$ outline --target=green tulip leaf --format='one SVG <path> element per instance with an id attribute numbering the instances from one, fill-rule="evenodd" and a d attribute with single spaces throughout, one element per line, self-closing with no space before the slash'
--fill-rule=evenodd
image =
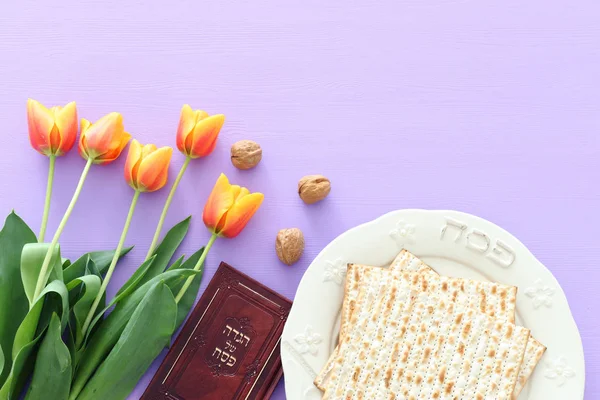
<path id="1" fill-rule="evenodd" d="M 174 226 L 169 230 L 153 254 L 155 257 L 151 267 L 142 280 L 141 283 L 145 283 L 157 276 L 165 271 L 171 259 L 188 232 L 191 216 L 185 219 Z"/>
<path id="2" fill-rule="evenodd" d="M 178 303 L 178 313 L 176 325 L 176 330 L 184 322 L 196 299 L 202 279 L 204 270 L 204 264 L 199 268 L 199 273 L 195 275 L 190 286 L 188 288 Z M 180 268 L 189 270 L 193 269 L 200 258 L 205 248 L 203 247 L 196 252 L 182 264 Z M 173 288 L 173 292 L 176 296 L 184 284 L 183 282 Z"/>
<path id="3" fill-rule="evenodd" d="M 71 377 L 71 356 L 67 347 L 63 342 L 61 336 L 62 329 L 59 317 L 53 312 L 46 334 L 42 340 L 38 352 L 35 364 L 32 380 L 28 391 L 25 400 L 44 400 L 48 399 L 57 400 L 64 400 L 68 399 L 70 389 Z"/>
<path id="4" fill-rule="evenodd" d="M 23 286 L 30 305 L 33 305 L 35 291 L 38 279 L 40 275 L 42 265 L 51 245 L 47 243 L 32 243 L 24 245 L 21 258 L 21 273 Z M 53 251 L 51 256 L 48 270 L 44 279 L 45 284 L 51 276 L 55 279 L 63 280 L 62 260 L 60 256 L 60 249 L 58 244 Z"/>
<path id="5" fill-rule="evenodd" d="M 90 256 L 87 254 L 82 258 L 78 259 L 76 263 L 86 263 L 85 268 L 76 265 L 77 271 L 83 271 L 84 275 L 74 279 L 66 284 L 69 291 L 69 302 L 71 311 L 68 328 L 65 338 L 67 346 L 70 352 L 73 363 L 75 366 L 81 352 L 76 349 L 76 343 L 81 343 L 85 337 L 82 327 L 88 312 L 97 294 L 100 290 L 102 282 L 102 278 Z M 105 293 L 104 293 L 99 304 L 96 314 L 105 307 Z"/>
<path id="6" fill-rule="evenodd" d="M 87 253 L 82 256 L 66 268 L 64 270 L 64 281 L 69 282 L 76 278 L 86 274 L 86 267 L 88 267 L 88 258 L 92 260 L 100 274 L 104 274 L 108 268 L 114 255 L 114 250 L 112 251 L 99 251 Z M 129 247 L 121 251 L 120 258 L 127 254 L 133 247 Z"/>
<path id="7" fill-rule="evenodd" d="M 82 276 L 89 275 L 90 273 L 88 268 L 88 264 L 90 261 L 89 255 L 87 253 L 85 256 L 77 260 L 72 266 L 82 273 L 75 275 L 71 276 L 71 270 L 64 270 L 65 273 L 63 277 L 64 281 L 68 288 L 76 283 L 77 290 L 73 290 L 69 289 L 69 303 L 71 308 L 75 304 L 77 300 L 81 295 L 81 293 L 84 289 L 79 283 L 78 279 Z"/>
<path id="8" fill-rule="evenodd" d="M 24 377 L 28 376 L 33 367 L 34 361 L 31 356 L 35 346 L 41 336 L 33 338 L 24 344 L 20 345 L 16 354 L 12 356 L 12 363 L 10 371 L 2 387 L 0 387 L 0 399 L 5 399 L 9 400 L 17 398 L 24 384 Z M 42 303 L 38 303 L 27 315 L 25 319 L 19 328 L 17 335 L 23 335 L 28 334 L 23 327 L 26 326 L 28 330 L 35 330 L 35 326 L 32 328 L 33 321 L 37 324 L 42 307 Z M 13 353 L 16 348 L 16 343 L 13 347 Z M 18 339 L 15 336 L 15 341 Z"/>
<path id="9" fill-rule="evenodd" d="M 185 259 L 185 255 L 182 255 L 172 263 L 172 265 L 168 267 L 167 271 L 168 271 L 181 268 L 181 266 L 183 263 Z"/>
<path id="10" fill-rule="evenodd" d="M 96 267 L 94 262 L 91 258 L 88 264 L 88 268 L 86 270 L 86 274 L 92 274 L 99 277 L 103 282 L 103 278 L 102 276 Z M 104 313 L 104 311 L 103 311 L 106 306 L 106 291 L 104 291 L 104 292 L 99 303 L 94 316 L 97 316 Z M 94 332 L 91 329 L 90 332 Z M 90 329 L 94 328 L 95 327 L 91 327 Z"/>
<path id="11" fill-rule="evenodd" d="M 148 291 L 136 308 L 114 347 L 84 388 L 77 400 L 110 399 L 126 399 L 152 362 L 169 342 L 174 331 L 177 314 L 177 306 L 172 292 L 164 282 L 159 282 Z"/>
<path id="12" fill-rule="evenodd" d="M 29 311 L 29 303 L 22 284 L 20 267 L 22 250 L 25 244 L 37 242 L 36 236 L 23 220 L 12 211 L 7 217 L 4 226 L 0 232 L 0 347 L 3 352 L 3 356 L 0 360 L 0 385 L 1 387 L 10 372 L 12 360 L 11 356 L 14 337 L 19 326 Z"/>
<path id="13" fill-rule="evenodd" d="M 70 259 L 62 258 L 62 268 L 63 270 L 70 266 L 71 264 L 71 263 Z"/>
<path id="14" fill-rule="evenodd" d="M 71 361 L 72 365 L 72 373 L 79 358 L 81 352 L 77 352 L 75 340 L 76 329 L 74 321 L 71 319 L 68 326 L 63 336 L 66 345 L 70 354 Z"/>
<path id="15" fill-rule="evenodd" d="M 83 336 L 82 327 L 93 302 L 100 290 L 102 283 L 101 279 L 95 275 L 85 275 L 72 281 L 67 286 L 67 288 L 70 292 L 75 291 L 80 291 L 80 294 L 72 307 L 72 313 L 75 325 L 75 339 L 83 340 Z"/>
<path id="16" fill-rule="evenodd" d="M 68 283 L 76 279 L 81 276 L 85 275 L 86 273 L 85 269 L 90 258 L 89 253 L 87 253 L 79 258 L 67 267 L 63 272 L 63 276 L 64 282 Z"/>
<path id="17" fill-rule="evenodd" d="M 99 328 L 86 338 L 80 360 L 75 370 L 75 377 L 73 381 L 70 399 L 75 399 L 83 388 L 90 377 L 113 348 L 131 317 L 133 313 L 147 292 L 160 283 L 166 284 L 173 292 L 172 288 L 179 285 L 189 277 L 198 273 L 197 271 L 182 269 L 165 272 L 145 283 L 131 294 L 117 304 L 114 310 L 102 321 L 102 314 L 98 314 L 92 323 L 91 327 L 97 324 Z"/>
<path id="18" fill-rule="evenodd" d="M 115 304 L 119 301 L 126 297 L 139 287 L 142 280 L 151 267 L 154 260 L 156 256 L 152 256 L 152 257 L 144 262 L 134 273 L 128 280 L 118 291 L 114 299 L 110 302 L 109 306 Z"/>
<path id="19" fill-rule="evenodd" d="M 33 306 L 24 318 L 15 335 L 12 351 L 12 367 L 8 376 L 0 390 L 0 399 L 12 399 L 19 394 L 32 369 L 35 360 L 34 351 L 37 344 L 49 324 L 53 313 L 59 311 L 62 330 L 66 326 L 68 314 L 68 292 L 64 283 L 58 279 L 49 283 L 35 301 Z"/>
<path id="20" fill-rule="evenodd" d="M 103 274 L 107 271 L 109 267 L 115 252 L 115 250 L 111 250 L 109 251 L 96 251 L 88 253 L 90 257 L 98 269 L 101 274 Z M 120 253 L 119 258 L 120 259 L 132 250 L 133 246 L 122 249 Z"/>
<path id="21" fill-rule="evenodd" d="M 5 358 L 4 355 L 1 345 L 0 347 L 0 374 L 1 374 L 4 367 Z"/>
<path id="22" fill-rule="evenodd" d="M 95 318 L 90 325 L 89 330 L 92 334 L 94 330 L 98 328 L 98 322 L 106 311 L 135 291 L 139 286 L 140 282 L 150 267 L 155 256 L 143 263 L 129 280 L 124 284 L 110 303 L 105 306 L 105 301 L 101 301 L 103 307 L 99 307 L 96 313 Z M 76 332 L 77 339 L 80 332 Z M 104 295 L 103 299 L 105 299 Z"/>

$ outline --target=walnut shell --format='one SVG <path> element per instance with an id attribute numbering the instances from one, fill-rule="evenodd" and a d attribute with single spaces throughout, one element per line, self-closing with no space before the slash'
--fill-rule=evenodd
<path id="1" fill-rule="evenodd" d="M 256 166 L 262 160 L 262 150 L 259 144 L 250 140 L 242 140 L 233 144 L 231 148 L 231 161 L 236 168 L 244 170 L 250 169 Z"/>
<path id="2" fill-rule="evenodd" d="M 278 258 L 284 263 L 288 265 L 291 265 L 298 261 L 302 254 L 303 254 L 305 243 L 303 234 L 301 230 L 297 228 L 292 228 L 290 229 L 283 229 L 278 232 L 275 245 Z"/>
<path id="3" fill-rule="evenodd" d="M 308 175 L 301 179 L 298 184 L 298 191 L 299 195 L 306 204 L 312 204 L 324 199 L 330 193 L 331 185 L 330 180 L 321 175 Z"/>

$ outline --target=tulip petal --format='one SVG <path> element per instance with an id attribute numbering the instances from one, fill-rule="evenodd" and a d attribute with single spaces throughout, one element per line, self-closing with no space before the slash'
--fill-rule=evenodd
<path id="1" fill-rule="evenodd" d="M 142 157 L 144 158 L 146 157 L 157 150 L 157 149 L 156 145 L 152 144 L 147 144 L 143 146 L 142 151 Z"/>
<path id="2" fill-rule="evenodd" d="M 185 137 L 184 150 L 184 154 L 189 155 L 193 154 L 192 153 L 193 143 L 193 132 L 191 132 Z"/>
<path id="3" fill-rule="evenodd" d="M 206 118 L 210 116 L 209 115 L 206 111 L 200 110 L 195 110 L 194 113 L 195 120 L 195 124 L 201 120 Z"/>
<path id="4" fill-rule="evenodd" d="M 107 153 L 103 155 L 94 162 L 95 164 L 104 165 L 108 164 L 112 162 L 119 157 L 121 153 L 128 143 L 132 136 L 128 132 L 123 132 L 120 137 L 120 141 L 114 143 L 114 147 L 110 149 Z"/>
<path id="5" fill-rule="evenodd" d="M 60 134 L 60 145 L 58 148 L 58 155 L 60 155 L 70 151 L 74 144 L 77 136 L 78 124 L 77 111 L 75 101 L 67 104 L 64 108 L 57 110 L 54 115 L 56 127 L 57 127 Z"/>
<path id="6" fill-rule="evenodd" d="M 82 134 L 86 132 L 84 131 L 87 131 L 91 125 L 91 122 L 88 120 L 84 118 L 82 118 L 81 121 L 80 126 L 81 124 L 81 132 Z"/>
<path id="7" fill-rule="evenodd" d="M 52 112 L 39 102 L 32 99 L 28 99 L 27 106 L 27 112 L 29 133 L 29 137 L 31 145 L 34 149 L 42 154 L 49 155 L 50 153 L 50 138 L 49 136 L 54 126 L 54 120 Z"/>
<path id="8" fill-rule="evenodd" d="M 213 151 L 216 146 L 217 139 L 226 117 L 222 114 L 217 114 L 201 120 L 197 123 L 193 131 L 193 138 L 191 152 L 191 156 L 195 158 L 207 156 Z"/>
<path id="9" fill-rule="evenodd" d="M 191 107 L 186 103 L 182 108 L 176 138 L 177 148 L 186 155 L 186 148 L 185 143 L 188 136 L 192 131 L 195 124 L 195 114 Z"/>
<path id="10" fill-rule="evenodd" d="M 194 140 L 194 133 L 193 131 L 189 134 L 188 134 L 185 140 L 185 147 L 187 154 L 193 154 Z M 208 113 L 202 110 L 195 110 L 194 113 L 194 125 L 192 129 L 197 125 L 199 121 L 209 117 Z"/>
<path id="11" fill-rule="evenodd" d="M 240 200 L 242 198 L 246 196 L 250 193 L 248 189 L 244 187 L 242 187 L 239 193 L 235 198 L 235 200 L 236 202 Z"/>
<path id="12" fill-rule="evenodd" d="M 54 125 L 51 130 L 49 135 L 50 141 L 49 139 L 50 145 L 50 151 L 52 154 L 61 155 L 59 151 L 61 144 L 62 138 L 61 140 L 61 135 L 57 126 L 55 125 Z"/>
<path id="13" fill-rule="evenodd" d="M 137 180 L 136 179 L 137 171 L 142 155 L 142 146 L 138 141 L 134 139 L 130 145 L 124 169 L 124 176 L 127 183 L 133 188 L 137 190 L 138 188 L 136 184 Z"/>
<path id="14" fill-rule="evenodd" d="M 79 153 L 84 159 L 88 159 L 89 157 L 88 153 L 87 152 L 87 144 L 85 134 L 86 130 L 90 127 L 91 123 L 87 120 L 83 118 L 81 120 L 81 132 L 78 145 L 78 149 Z"/>
<path id="15" fill-rule="evenodd" d="M 230 189 L 231 186 L 227 178 L 224 174 L 221 174 L 218 179 L 205 205 L 203 213 L 203 221 L 208 229 L 216 233 L 216 230 L 222 218 L 232 206 L 234 202 L 233 195 Z"/>
<path id="16" fill-rule="evenodd" d="M 262 203 L 264 196 L 262 193 L 253 193 L 245 196 L 238 201 L 236 201 L 226 214 L 224 218 L 224 222 L 219 234 L 228 238 L 232 238 L 238 235 L 244 228 L 258 209 Z"/>
<path id="17" fill-rule="evenodd" d="M 160 189 L 166 185 L 168 178 L 169 167 L 168 166 L 164 168 L 163 168 L 160 173 L 155 180 L 147 189 L 148 192 L 152 192 Z"/>
<path id="18" fill-rule="evenodd" d="M 112 112 L 101 118 L 90 127 L 85 134 L 87 143 L 88 152 L 93 157 L 101 156 L 111 151 L 121 139 L 121 135 L 124 130 L 122 114 Z"/>
<path id="19" fill-rule="evenodd" d="M 167 174 L 173 150 L 171 147 L 163 147 L 152 152 L 146 156 L 142 151 L 142 159 L 138 168 L 136 180 L 138 184 L 138 188 L 150 192 L 160 189 L 166 182 Z M 148 145 L 143 148 L 146 149 Z"/>
<path id="20" fill-rule="evenodd" d="M 115 160 L 121 153 L 131 138 L 130 134 L 124 131 L 122 114 L 114 112 L 99 119 L 96 123 L 92 124 L 87 120 L 82 118 L 81 123 L 81 133 L 78 146 L 79 152 L 84 159 L 91 159 L 96 164 L 107 164 Z"/>
<path id="21" fill-rule="evenodd" d="M 233 196 L 234 200 L 235 202 L 235 200 L 238 196 L 239 195 L 242 188 L 238 185 L 232 185 L 230 188 L 230 190 Z"/>

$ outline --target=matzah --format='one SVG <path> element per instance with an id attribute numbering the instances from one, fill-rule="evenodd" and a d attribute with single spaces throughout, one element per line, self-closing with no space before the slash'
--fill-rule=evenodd
<path id="1" fill-rule="evenodd" d="M 516 300 L 516 288 L 488 282 L 473 281 L 457 278 L 441 277 L 434 273 L 428 275 L 429 279 L 418 279 L 418 285 L 411 289 L 424 291 L 431 290 L 427 287 L 430 278 L 440 281 L 438 288 L 446 288 L 439 294 L 442 299 L 456 302 L 464 306 L 474 308 L 493 317 L 497 317 L 510 322 L 514 322 L 514 315 Z M 342 320 L 340 328 L 340 342 L 342 341 L 351 325 L 350 318 L 356 303 L 359 291 L 366 281 L 373 278 L 373 274 L 382 275 L 384 279 L 411 279 L 416 274 L 418 274 L 432 270 L 409 252 L 405 258 L 411 258 L 409 272 L 397 267 L 393 270 L 367 266 L 349 265 L 346 279 L 345 296 L 342 308 Z M 334 366 L 334 359 L 338 356 L 339 346 L 334 349 L 327 363 L 314 380 L 314 384 L 322 390 L 324 390 L 327 377 Z"/>
<path id="2" fill-rule="evenodd" d="M 519 371 L 518 380 L 514 390 L 512 399 L 516 400 L 524 387 L 527 381 L 533 372 L 547 348 L 537 340 L 530 334 L 525 352 L 524 359 Z M 402 250 L 390 266 L 390 270 L 404 270 L 435 274 L 434 270 L 407 250 Z M 511 321 L 514 322 L 514 317 Z"/>
<path id="3" fill-rule="evenodd" d="M 376 274 L 361 288 L 355 309 L 350 318 L 351 329 L 342 342 L 336 365 L 327 383 L 324 399 L 415 399 L 420 398 L 509 399 L 517 379 L 518 369 L 522 360 L 529 331 L 509 323 L 496 321 L 472 308 L 462 307 L 461 303 L 442 298 L 450 289 L 443 279 L 433 279 L 422 274 L 407 273 L 407 279 L 386 279 L 384 274 Z M 419 292 L 412 288 L 426 286 L 427 290 Z"/>
<path id="4" fill-rule="evenodd" d="M 530 377 L 544 354 L 546 350 L 546 347 L 530 335 L 526 349 L 523 362 L 519 371 L 518 379 L 514 390 L 512 399 L 516 400 Z"/>

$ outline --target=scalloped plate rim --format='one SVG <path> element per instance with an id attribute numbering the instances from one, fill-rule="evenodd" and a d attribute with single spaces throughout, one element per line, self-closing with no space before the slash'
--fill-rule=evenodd
<path id="1" fill-rule="evenodd" d="M 488 220 L 462 211 L 447 210 L 401 209 L 386 213 L 375 219 L 353 227 L 340 234 L 325 246 L 313 260 L 305 272 L 297 288 L 296 297 L 311 278 L 309 273 L 318 268 L 316 264 L 320 262 L 332 247 L 355 232 L 385 223 L 393 217 L 404 217 L 427 214 L 437 215 L 445 214 L 441 217 L 450 217 L 461 218 L 474 221 L 477 226 L 483 225 L 488 230 L 496 231 L 499 235 L 510 239 L 510 245 L 519 247 L 515 252 L 530 258 L 542 267 L 552 279 L 555 286 L 562 296 L 566 299 L 564 292 L 556 278 L 519 239 L 498 225 Z M 294 364 L 299 366 L 298 359 L 282 346 L 281 355 L 284 371 L 286 394 L 288 400 L 301 399 L 302 393 L 295 392 L 299 385 L 297 376 L 299 371 L 286 370 L 286 361 L 294 359 Z M 578 343 L 572 345 L 577 347 L 578 359 L 575 363 L 581 368 L 573 381 L 578 387 L 577 392 L 581 392 L 579 398 L 583 399 L 585 388 L 585 364 L 583 348 L 581 337 L 567 300 L 566 304 L 570 320 L 566 321 L 576 329 Z M 287 342 L 287 349 L 295 347 L 290 345 L 298 335 L 289 331 L 290 322 L 296 318 L 294 308 L 298 309 L 297 300 L 295 300 L 282 336 L 282 342 Z M 536 370 L 537 375 L 544 362 L 544 358 Z M 527 400 L 534 400 L 533 396 L 524 398 Z M 322 338 L 322 342 L 327 342 L 329 338 Z M 305 375 L 309 374 L 305 367 Z M 576 360 L 570 360 L 572 365 Z M 304 361 L 310 370 L 312 368 Z M 292 387 L 296 388 L 293 394 Z M 310 386 L 301 391 L 306 391 Z M 522 395 L 518 399 L 524 399 Z"/>

